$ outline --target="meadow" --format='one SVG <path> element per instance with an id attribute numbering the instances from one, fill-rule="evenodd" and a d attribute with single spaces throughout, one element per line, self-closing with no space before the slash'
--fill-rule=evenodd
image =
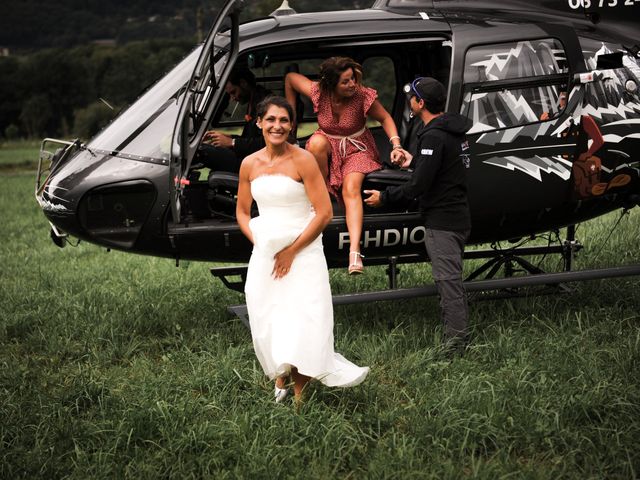
<path id="1" fill-rule="evenodd" d="M 170 478 L 451 479 L 465 478 L 596 479 L 628 479 L 640 476 L 640 278 L 634 277 L 571 284 L 572 293 L 505 300 L 474 301 L 471 305 L 472 344 L 463 357 L 448 360 L 441 348 L 436 298 L 337 307 L 335 314 L 336 350 L 358 364 L 371 366 L 371 374 L 361 386 L 342 390 L 313 385 L 302 408 L 272 403 L 272 385 L 263 375 L 254 356 L 249 329 L 227 312 L 226 306 L 243 302 L 242 295 L 225 289 L 209 272 L 210 264 L 183 261 L 177 269 L 173 261 L 112 251 L 85 243 L 60 249 L 49 240 L 48 225 L 33 197 L 33 170 L 11 166 L 0 171 L 1 242 L 0 319 L 0 479 Z M 575 269 L 634 264 L 640 262 L 640 209 L 636 208 L 619 221 L 619 211 L 578 226 L 577 235 L 585 247 L 576 260 Z M 330 272 L 334 294 L 381 288 L 387 283 L 383 268 L 371 268 L 357 280 L 340 271 Z M 432 281 L 427 266 L 402 266 L 400 286 L 413 286 Z M 558 268 L 558 258 L 538 259 L 549 269 Z"/>
<path id="2" fill-rule="evenodd" d="M 13 141 L 0 142 L 0 171 L 5 172 L 9 170 L 18 170 L 37 169 L 38 153 L 40 146 L 40 142 L 35 140 L 15 140 Z"/>

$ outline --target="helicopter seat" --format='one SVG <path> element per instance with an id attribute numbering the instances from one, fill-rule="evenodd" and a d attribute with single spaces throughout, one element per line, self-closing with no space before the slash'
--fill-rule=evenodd
<path id="1" fill-rule="evenodd" d="M 208 178 L 207 202 L 210 213 L 215 217 L 221 217 L 231 219 L 235 219 L 236 203 L 236 199 L 239 181 L 239 174 L 225 171 L 210 171 Z"/>
<path id="2" fill-rule="evenodd" d="M 382 190 L 388 186 L 402 185 L 410 179 L 412 172 L 407 170 L 399 169 L 383 168 L 383 169 L 372 172 L 366 175 L 363 184 L 363 189 L 369 189 Z"/>

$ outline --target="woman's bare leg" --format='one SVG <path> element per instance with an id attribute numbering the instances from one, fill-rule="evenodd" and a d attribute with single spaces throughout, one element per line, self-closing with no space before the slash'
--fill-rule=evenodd
<path id="1" fill-rule="evenodd" d="M 357 172 L 352 172 L 345 176 L 342 188 L 342 193 L 345 209 L 347 228 L 349 235 L 350 247 L 350 251 L 355 251 L 360 252 L 360 243 L 362 231 L 363 217 L 363 206 L 361 189 L 365 174 Z"/>
<path id="2" fill-rule="evenodd" d="M 310 139 L 308 145 L 308 149 L 315 157 L 326 183 L 328 177 L 329 169 L 329 165 L 328 165 L 331 146 L 327 138 L 321 134 L 314 134 Z"/>
<path id="3" fill-rule="evenodd" d="M 311 377 L 306 376 L 299 373 L 297 368 L 293 367 L 291 371 L 291 377 L 293 381 L 294 385 L 294 395 L 296 400 L 300 401 L 302 398 L 302 392 L 305 387 L 310 380 Z"/>
<path id="4" fill-rule="evenodd" d="M 289 374 L 285 374 L 283 375 L 275 378 L 275 385 L 276 387 L 281 389 L 286 388 L 286 385 Z"/>

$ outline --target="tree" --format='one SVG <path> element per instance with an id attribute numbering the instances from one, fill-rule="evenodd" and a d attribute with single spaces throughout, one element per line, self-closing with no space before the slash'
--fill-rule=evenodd
<path id="1" fill-rule="evenodd" d="M 50 121 L 53 114 L 53 109 L 47 95 L 43 94 L 39 94 L 31 97 L 27 100 L 23 107 L 20 115 L 20 119 L 27 133 L 27 136 L 31 138 L 40 137 L 45 133 L 45 128 Z"/>
<path id="2" fill-rule="evenodd" d="M 15 140 L 18 138 L 19 134 L 19 128 L 14 124 L 10 124 L 4 131 L 5 136 L 7 140 Z"/>
<path id="3" fill-rule="evenodd" d="M 87 140 L 94 136 L 114 118 L 116 112 L 100 101 L 92 103 L 85 108 L 81 108 L 75 112 L 73 136 Z"/>
<path id="4" fill-rule="evenodd" d="M 18 123 L 18 118 L 21 111 L 21 97 L 19 94 L 19 86 L 16 74 L 19 68 L 18 60 L 12 57 L 0 58 L 0 131 L 4 131 L 9 125 Z"/>

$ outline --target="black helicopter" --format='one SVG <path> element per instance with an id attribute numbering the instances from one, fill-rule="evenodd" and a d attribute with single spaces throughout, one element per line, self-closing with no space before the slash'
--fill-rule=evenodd
<path id="1" fill-rule="evenodd" d="M 350 56 L 363 64 L 365 83 L 377 89 L 382 103 L 393 116 L 406 145 L 412 126 L 402 86 L 419 76 L 435 76 L 448 87 L 448 109 L 472 118 L 469 193 L 473 227 L 470 244 L 527 238 L 568 226 L 567 240 L 557 246 L 531 248 L 521 254 L 554 252 L 564 254 L 566 270 L 571 269 L 571 254 L 578 247 L 570 226 L 620 208 L 628 209 L 640 203 L 640 66 L 638 25 L 625 19 L 640 18 L 638 3 L 631 0 L 498 1 L 380 0 L 365 10 L 299 14 L 283 7 L 269 17 L 239 24 L 241 2 L 230 0 L 220 10 L 207 39 L 88 143 L 44 139 L 36 183 L 36 198 L 52 227 L 52 238 L 60 245 L 69 235 L 110 248 L 151 255 L 220 262 L 247 262 L 252 248 L 234 221 L 237 176 L 213 171 L 205 179 L 193 161 L 206 129 L 237 130 L 244 119 L 223 90 L 231 68 L 240 65 L 252 69 L 259 83 L 275 93 L 283 93 L 284 74 L 293 68 L 313 79 L 322 60 L 333 55 Z M 390 281 L 394 287 L 395 263 L 425 261 L 424 230 L 415 203 L 381 210 L 365 209 L 362 248 L 368 264 L 391 263 Z M 325 252 L 330 267 L 345 266 L 349 242 L 342 205 L 335 202 L 333 220 L 324 233 Z M 405 182 L 411 173 L 387 166 L 366 176 L 364 189 L 378 189 Z M 313 132 L 314 116 L 311 106 L 299 100 L 299 132 Z M 371 126 L 383 159 L 389 156 L 389 144 L 380 127 Z M 491 257 L 493 271 L 500 252 L 466 252 L 465 257 Z M 243 271 L 231 268 L 217 273 L 229 287 L 241 288 L 223 277 Z M 300 133 L 298 140 L 302 146 L 307 138 Z"/>

